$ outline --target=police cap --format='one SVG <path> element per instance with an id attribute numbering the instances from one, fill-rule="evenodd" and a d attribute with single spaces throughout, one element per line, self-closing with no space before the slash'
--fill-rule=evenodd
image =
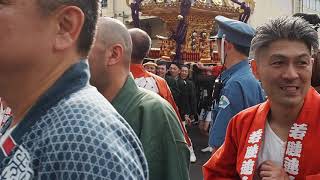
<path id="1" fill-rule="evenodd" d="M 255 34 L 255 29 L 243 22 L 236 20 L 227 18 L 223 16 L 217 16 L 216 15 L 215 20 L 219 27 L 217 38 L 222 38 L 225 33 L 225 39 L 230 42 L 239 45 L 246 47 L 250 47 L 252 38 Z"/>

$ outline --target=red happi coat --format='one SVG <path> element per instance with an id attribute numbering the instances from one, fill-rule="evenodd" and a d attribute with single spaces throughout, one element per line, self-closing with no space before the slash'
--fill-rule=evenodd
<path id="1" fill-rule="evenodd" d="M 251 180 L 256 172 L 257 166 L 257 159 L 260 148 L 262 146 L 267 115 L 270 109 L 270 101 L 265 102 L 245 110 L 236 115 L 230 122 L 228 126 L 225 142 L 203 167 L 204 180 L 229 180 L 234 179 Z M 305 99 L 304 104 L 298 118 L 289 131 L 286 148 L 283 161 L 283 167 L 291 179 L 302 180 L 320 180 L 320 158 L 319 154 L 320 142 L 320 95 L 312 88 L 310 88 Z"/>

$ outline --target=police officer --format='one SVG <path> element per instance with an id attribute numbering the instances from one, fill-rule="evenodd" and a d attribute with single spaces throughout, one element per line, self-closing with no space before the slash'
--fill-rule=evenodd
<path id="1" fill-rule="evenodd" d="M 264 94 L 260 84 L 253 75 L 249 65 L 248 59 L 251 41 L 255 33 L 255 30 L 247 24 L 242 22 L 221 16 L 217 16 L 215 19 L 217 24 L 219 27 L 217 38 L 218 52 L 222 60 L 224 70 L 218 78 L 218 82 L 215 88 L 215 96 L 214 107 L 212 111 L 212 122 L 209 134 L 209 146 L 213 148 L 213 152 L 223 144 L 225 137 L 227 125 L 232 117 L 242 110 L 262 102 L 264 101 Z M 216 87 L 221 87 L 220 89 Z"/>

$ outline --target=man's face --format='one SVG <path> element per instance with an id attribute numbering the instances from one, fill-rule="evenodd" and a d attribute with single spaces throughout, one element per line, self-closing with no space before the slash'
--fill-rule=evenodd
<path id="1" fill-rule="evenodd" d="M 173 64 L 171 64 L 169 70 L 170 73 L 172 77 L 176 77 L 179 76 L 180 72 L 180 70 L 177 65 Z"/>
<path id="2" fill-rule="evenodd" d="M 181 70 L 180 77 L 183 79 L 187 79 L 188 78 L 189 70 L 187 67 L 182 67 Z"/>
<path id="3" fill-rule="evenodd" d="M 40 63 L 44 63 L 45 59 L 49 56 L 50 51 L 53 49 L 52 45 L 54 40 L 52 36 L 56 30 L 53 21 L 51 20 L 52 16 L 44 17 L 41 13 L 36 0 L 6 0 L 4 1 L 0 1 L 0 20 L 1 24 L 0 29 L 0 76 L 4 77 L 9 72 L 15 71 L 18 72 L 30 70 L 28 67 L 33 67 Z"/>
<path id="4" fill-rule="evenodd" d="M 149 72 L 155 74 L 156 74 L 156 67 L 153 65 L 144 65 L 144 69 Z"/>
<path id="5" fill-rule="evenodd" d="M 106 65 L 105 61 L 106 57 L 105 55 L 106 53 L 106 49 L 104 45 L 98 40 L 96 40 L 93 45 L 89 54 L 89 59 L 90 71 L 91 75 L 90 82 L 93 86 L 97 87 L 98 91 L 99 90 L 106 84 L 104 83 L 106 80 L 105 71 Z"/>
<path id="6" fill-rule="evenodd" d="M 288 108 L 298 106 L 303 104 L 304 98 L 311 84 L 311 80 L 313 60 L 310 55 L 310 51 L 305 44 L 299 41 L 279 40 L 270 44 L 269 47 L 261 49 L 259 54 L 257 56 L 257 74 L 261 81 L 264 89 L 267 93 L 268 97 L 272 103 Z"/>
<path id="7" fill-rule="evenodd" d="M 157 75 L 163 78 L 164 78 L 167 72 L 167 70 L 166 65 L 158 65 L 157 68 Z"/>

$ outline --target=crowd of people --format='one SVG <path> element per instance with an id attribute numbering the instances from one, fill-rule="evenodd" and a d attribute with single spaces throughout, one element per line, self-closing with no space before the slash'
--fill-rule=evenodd
<path id="1" fill-rule="evenodd" d="M 318 120 L 320 113 L 320 94 L 316 91 L 319 86 L 319 45 L 317 31 L 304 17 L 277 17 L 255 29 L 248 24 L 221 16 L 216 16 L 215 21 L 219 27 L 216 39 L 221 65 L 209 67 L 200 63 L 192 65 L 161 61 L 144 63 L 152 44 L 150 36 L 143 30 L 136 28 L 128 29 L 122 22 L 112 18 L 98 18 L 99 2 L 83 0 L 74 1 L 36 0 L 8 0 L 0 4 L 0 19 L 6 26 L 0 26 L 0 148 L 0 179 L 80 179 L 189 180 L 189 164 L 196 161 L 192 142 L 185 127 L 187 123 L 198 121 L 201 132 L 209 137 L 207 148 L 202 150 L 212 152 L 211 158 L 203 165 L 203 175 L 205 180 L 237 179 L 247 180 L 270 179 L 279 180 L 320 179 L 320 159 L 317 152 L 320 124 Z"/>

